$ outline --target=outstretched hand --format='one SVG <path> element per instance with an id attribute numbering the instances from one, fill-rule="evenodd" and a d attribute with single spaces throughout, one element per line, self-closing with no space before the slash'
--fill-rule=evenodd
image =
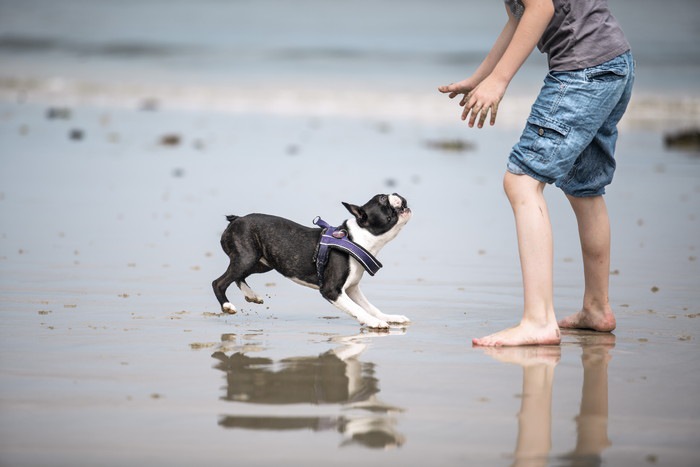
<path id="1" fill-rule="evenodd" d="M 467 94 L 473 90 L 478 83 L 474 83 L 470 78 L 458 82 L 438 87 L 438 90 L 443 93 L 449 93 L 448 96 L 451 99 L 461 94 Z"/>
<path id="2" fill-rule="evenodd" d="M 488 77 L 480 83 L 474 85 L 470 79 L 465 80 L 445 86 L 441 86 L 437 89 L 443 93 L 447 93 L 451 99 L 461 94 L 464 95 L 458 105 L 463 107 L 461 118 L 463 121 L 468 119 L 468 123 L 469 127 L 473 127 L 476 122 L 478 128 L 482 128 L 490 112 L 490 124 L 492 127 L 495 123 L 498 111 L 498 106 L 505 92 L 507 86 L 492 78 Z"/>

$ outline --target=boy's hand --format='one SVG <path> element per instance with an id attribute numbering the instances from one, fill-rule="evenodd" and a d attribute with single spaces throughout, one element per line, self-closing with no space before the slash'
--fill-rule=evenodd
<path id="1" fill-rule="evenodd" d="M 437 88 L 441 93 L 448 94 L 448 97 L 452 99 L 458 95 L 464 95 L 458 105 L 464 107 L 461 118 L 462 120 L 466 120 L 470 113 L 468 124 L 472 128 L 476 122 L 478 128 L 482 128 L 489 113 L 491 114 L 490 125 L 494 126 L 496 119 L 498 110 L 498 106 L 505 92 L 507 85 L 502 83 L 493 77 L 488 77 L 480 83 L 471 78 L 468 78 L 459 82 Z"/>
<path id="2" fill-rule="evenodd" d="M 459 82 L 448 85 L 438 87 L 438 90 L 442 93 L 449 93 L 448 97 L 451 99 L 455 97 L 460 94 L 464 94 L 465 96 L 474 89 L 476 85 L 471 78 L 468 78 Z"/>
<path id="3" fill-rule="evenodd" d="M 498 110 L 498 106 L 504 95 L 508 84 L 489 76 L 480 83 L 477 87 L 463 97 L 460 105 L 464 107 L 461 118 L 465 121 L 469 115 L 468 127 L 473 127 L 478 118 L 477 128 L 482 128 L 487 117 L 490 111 L 490 125 L 493 126 L 496 120 Z"/>

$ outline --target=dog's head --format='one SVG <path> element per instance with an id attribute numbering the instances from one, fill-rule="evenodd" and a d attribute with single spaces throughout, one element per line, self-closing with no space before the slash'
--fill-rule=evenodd
<path id="1" fill-rule="evenodd" d="M 359 206 L 343 202 L 343 204 L 354 217 L 358 227 L 376 237 L 385 237 L 386 242 L 393 239 L 404 225 L 408 222 L 412 214 L 411 210 L 408 208 L 406 199 L 396 193 L 392 194 L 377 194 L 362 206 Z"/>

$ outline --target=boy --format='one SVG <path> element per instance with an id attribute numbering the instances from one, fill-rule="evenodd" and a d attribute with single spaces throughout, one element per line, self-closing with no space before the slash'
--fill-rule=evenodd
<path id="1" fill-rule="evenodd" d="M 549 71 L 519 141 L 512 149 L 504 178 L 504 187 L 515 217 L 524 291 L 524 307 L 522 321 L 516 326 L 473 341 L 474 346 L 503 346 L 560 344 L 560 328 L 581 328 L 610 333 L 617 324 L 608 300 L 610 253 L 610 227 L 606 206 L 602 196 L 611 181 L 615 167 L 614 153 L 618 124 L 629 102 L 634 78 L 634 67 L 629 44 L 607 5 L 607 0 L 505 0 L 508 20 L 490 52 L 472 76 L 460 82 L 437 88 L 451 98 L 461 94 L 462 119 L 481 129 L 490 113 L 490 125 L 495 124 L 499 104 L 509 83 L 536 45 L 548 57 Z M 585 290 L 581 311 L 556 323 L 553 304 L 553 251 L 551 227 L 543 190 L 551 182 L 563 190 L 569 200 L 577 219 L 584 266 Z"/>

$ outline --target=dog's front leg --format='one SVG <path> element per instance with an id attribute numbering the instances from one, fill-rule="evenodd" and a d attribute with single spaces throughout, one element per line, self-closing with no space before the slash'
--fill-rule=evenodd
<path id="1" fill-rule="evenodd" d="M 362 324 L 373 329 L 389 329 L 389 324 L 385 321 L 373 316 L 349 297 L 344 290 L 335 300 L 331 300 L 331 303 L 338 308 L 354 317 Z"/>
<path id="2" fill-rule="evenodd" d="M 409 324 L 410 319 L 402 315 L 389 315 L 382 312 L 376 307 L 370 303 L 361 290 L 358 284 L 354 286 L 350 287 L 346 290 L 349 297 L 362 308 L 375 317 L 388 323 L 397 324 Z"/>

